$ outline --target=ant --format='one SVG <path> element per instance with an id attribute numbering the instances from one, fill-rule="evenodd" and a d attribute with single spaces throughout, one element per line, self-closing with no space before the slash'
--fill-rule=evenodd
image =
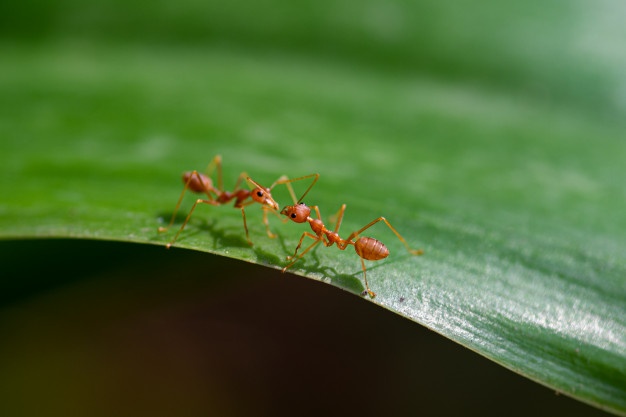
<path id="1" fill-rule="evenodd" d="M 271 232 L 267 216 L 268 210 L 277 213 L 279 206 L 272 196 L 271 191 L 277 184 L 294 181 L 299 179 L 290 180 L 283 175 L 268 188 L 262 186 L 250 178 L 244 171 L 240 174 L 235 184 L 233 192 L 224 191 L 222 177 L 221 155 L 216 155 L 206 168 L 207 174 L 202 174 L 195 170 L 183 173 L 182 178 L 185 185 L 177 203 L 168 226 L 158 228 L 159 233 L 166 232 L 173 224 L 184 196 L 187 190 L 199 194 L 206 194 L 207 199 L 199 198 L 194 203 L 181 227 L 171 241 L 165 245 L 167 249 L 171 247 L 187 224 L 198 204 L 206 204 L 216 206 L 224 205 L 235 199 L 234 208 L 241 208 L 246 238 L 249 244 L 253 245 L 250 239 L 246 220 L 245 207 L 255 203 L 261 204 L 263 211 L 263 221 L 266 227 L 267 234 L 271 239 L 277 236 Z M 217 189 L 209 175 L 217 166 Z M 250 185 L 256 187 L 252 190 L 239 187 L 244 178 Z M 291 195 L 294 191 L 290 190 Z"/>
<path id="2" fill-rule="evenodd" d="M 342 239 L 338 233 L 347 204 L 343 204 L 337 214 L 337 222 L 333 231 L 326 228 L 322 220 L 318 205 L 310 207 L 301 202 L 309 190 L 307 190 L 297 202 L 293 205 L 284 207 L 280 212 L 296 223 L 303 223 L 308 222 L 314 233 L 304 232 L 301 237 L 293 255 L 286 258 L 293 261 L 282 269 L 282 273 L 292 266 L 308 252 L 321 242 L 328 247 L 336 244 L 340 250 L 344 250 L 350 245 L 354 246 L 356 253 L 360 257 L 366 289 L 361 295 L 368 294 L 372 299 L 377 295 L 370 288 L 366 276 L 365 259 L 374 261 L 386 258 L 389 254 L 388 248 L 379 240 L 369 237 L 360 237 L 355 241 L 360 234 L 380 221 L 385 223 L 404 245 L 409 253 L 413 255 L 423 255 L 423 250 L 411 249 L 406 241 L 384 217 L 379 217 L 360 229 L 350 234 L 347 239 Z M 307 235 L 315 241 L 302 252 L 298 254 L 304 239 Z M 317 220 L 310 216 L 312 210 L 316 212 Z"/>

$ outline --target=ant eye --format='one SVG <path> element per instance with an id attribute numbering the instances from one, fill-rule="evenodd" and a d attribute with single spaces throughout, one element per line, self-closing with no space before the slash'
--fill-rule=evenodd
<path id="1" fill-rule="evenodd" d="M 292 213 L 291 216 L 291 218 L 296 218 L 297 217 L 295 213 Z"/>
<path id="2" fill-rule="evenodd" d="M 262 197 L 263 196 L 263 192 L 261 191 L 257 191 L 257 193 L 256 193 L 258 197 Z"/>
<path id="3" fill-rule="evenodd" d="M 298 203 L 301 205 L 305 205 L 306 204 L 302 202 Z"/>

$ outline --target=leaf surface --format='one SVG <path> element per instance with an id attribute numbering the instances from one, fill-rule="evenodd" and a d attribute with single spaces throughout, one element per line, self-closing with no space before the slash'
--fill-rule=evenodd
<path id="1" fill-rule="evenodd" d="M 566 394 L 609 411 L 626 414 L 626 187 L 623 109 L 609 87 L 620 85 L 611 57 L 606 59 L 602 77 L 578 55 L 569 55 L 570 79 L 582 81 L 596 77 L 603 82 L 591 97 L 583 87 L 565 82 L 542 57 L 516 68 L 515 60 L 502 63 L 506 75 L 490 84 L 475 74 L 499 69 L 483 57 L 473 66 L 459 54 L 467 78 L 453 76 L 449 68 L 440 78 L 433 69 L 402 71 L 396 66 L 404 55 L 415 69 L 419 61 L 404 42 L 396 42 L 390 52 L 396 64 L 363 67 L 364 51 L 337 63 L 323 53 L 299 54 L 284 44 L 275 52 L 260 48 L 138 46 L 101 43 L 89 44 L 65 40 L 43 44 L 3 43 L 5 59 L 0 71 L 0 155 L 1 167 L 0 236 L 5 239 L 64 237 L 112 240 L 164 245 L 176 232 L 156 233 L 168 221 L 182 188 L 180 174 L 189 169 L 203 170 L 216 153 L 223 156 L 225 187 L 232 187 L 241 171 L 267 186 L 284 173 L 292 178 L 316 172 L 322 176 L 304 202 L 319 206 L 327 226 L 343 202 L 348 205 L 340 232 L 343 236 L 384 215 L 413 248 L 424 248 L 425 255 L 413 258 L 381 221 L 365 233 L 386 243 L 391 253 L 386 260 L 366 263 L 370 286 L 379 295 L 371 301 L 426 326 L 515 371 Z M 308 227 L 270 217 L 271 228 L 279 237 L 267 238 L 258 206 L 247 208 L 252 248 L 246 243 L 240 209 L 200 206 L 175 245 L 281 268 Z M 360 294 L 364 288 L 359 258 L 350 247 L 345 251 L 320 246 L 289 270 Z M 536 79 L 551 87 L 552 100 L 521 86 L 534 70 L 542 70 Z M 282 206 L 291 202 L 287 191 L 279 185 L 273 194 Z M 498 52 L 498 44 L 477 35 L 475 40 Z M 195 198 L 189 195 L 183 203 L 183 217 Z M 385 48 L 374 48 L 381 63 Z M 337 48 L 349 48 L 349 36 Z M 295 190 L 302 192 L 308 184 L 298 183 Z"/>

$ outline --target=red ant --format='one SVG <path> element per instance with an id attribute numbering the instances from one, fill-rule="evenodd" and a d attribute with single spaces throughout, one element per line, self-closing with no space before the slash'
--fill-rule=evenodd
<path id="1" fill-rule="evenodd" d="M 182 177 L 185 185 L 167 227 L 159 227 L 158 232 L 166 232 L 173 224 L 180 205 L 187 190 L 200 194 L 206 194 L 208 199 L 200 198 L 196 200 L 182 225 L 174 237 L 166 246 L 169 250 L 185 227 L 198 204 L 207 204 L 215 206 L 224 205 L 235 199 L 234 208 L 240 208 L 242 213 L 244 227 L 248 243 L 252 246 L 246 220 L 245 208 L 255 202 L 261 204 L 263 209 L 263 221 L 266 227 L 267 235 L 271 238 L 277 237 L 270 230 L 267 215 L 268 209 L 276 213 L 279 208 L 278 203 L 272 198 L 271 191 L 280 181 L 288 181 L 286 177 L 281 177 L 268 189 L 253 180 L 244 172 L 239 175 L 232 192 L 224 191 L 222 177 L 221 156 L 217 155 L 209 164 L 206 171 L 209 175 L 217 167 L 218 185 L 216 189 L 210 176 L 195 171 L 185 172 Z M 244 177 L 249 184 L 255 186 L 253 190 L 238 188 Z"/>
<path id="2" fill-rule="evenodd" d="M 308 252 L 321 242 L 328 247 L 336 244 L 340 250 L 345 250 L 350 244 L 354 247 L 361 260 L 362 267 L 366 289 L 363 294 L 367 293 L 373 299 L 376 295 L 369 287 L 366 275 L 365 259 L 374 261 L 386 258 L 389 254 L 389 250 L 382 242 L 370 237 L 360 237 L 354 241 L 360 234 L 380 221 L 385 223 L 404 245 L 409 253 L 413 255 L 422 255 L 424 251 L 411 249 L 406 241 L 384 217 L 379 217 L 357 231 L 351 233 L 347 239 L 343 239 L 339 236 L 338 231 L 342 221 L 346 206 L 344 203 L 337 214 L 337 221 L 334 231 L 327 229 L 322 220 L 318 206 L 309 207 L 301 202 L 304 197 L 309 190 L 308 189 L 294 205 L 284 207 L 280 213 L 297 223 L 308 222 L 314 234 L 309 232 L 303 233 L 293 255 L 286 258 L 293 261 L 282 269 L 282 273 L 293 265 Z M 298 255 L 298 251 L 301 247 L 304 239 L 307 235 L 315 241 L 311 245 Z M 311 209 L 315 210 L 317 220 L 310 217 Z"/>

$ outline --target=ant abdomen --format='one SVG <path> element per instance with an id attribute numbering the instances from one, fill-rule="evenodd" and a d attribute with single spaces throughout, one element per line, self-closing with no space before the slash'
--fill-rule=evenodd
<path id="1" fill-rule="evenodd" d="M 387 247 L 380 241 L 376 239 L 369 237 L 361 237 L 356 241 L 354 245 L 356 253 L 363 259 L 375 261 L 380 260 L 385 258 L 389 255 L 389 251 Z"/>
<path id="2" fill-rule="evenodd" d="M 186 183 L 189 189 L 196 193 L 201 193 L 213 190 L 213 183 L 211 179 L 206 175 L 199 173 L 196 171 L 190 171 L 184 173 L 182 178 L 184 183 Z"/>

